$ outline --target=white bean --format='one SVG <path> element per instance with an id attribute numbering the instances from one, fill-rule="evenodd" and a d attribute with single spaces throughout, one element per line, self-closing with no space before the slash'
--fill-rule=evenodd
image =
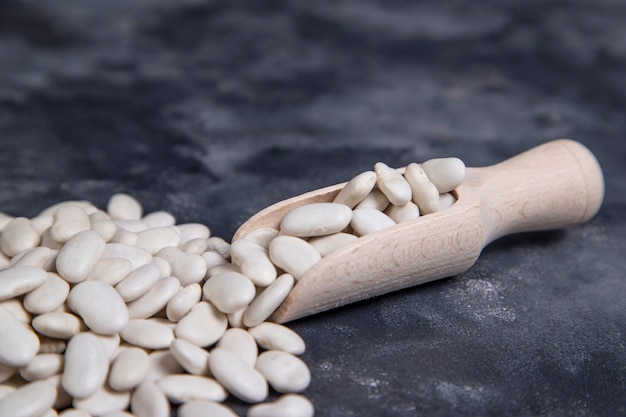
<path id="1" fill-rule="evenodd" d="M 21 377 L 27 381 L 33 381 L 43 379 L 62 372 L 64 364 L 64 356 L 60 354 L 48 353 L 44 353 L 36 355 L 29 364 L 21 368 L 19 372 Z"/>
<path id="2" fill-rule="evenodd" d="M 253 242 L 245 239 L 241 239 L 231 244 L 231 261 L 240 267 L 242 274 L 251 280 L 255 285 L 262 286 L 266 286 L 272 283 L 277 278 L 277 272 L 269 257 L 267 250 Z"/>
<path id="3" fill-rule="evenodd" d="M 12 257 L 25 250 L 36 247 L 40 241 L 40 235 L 32 226 L 29 220 L 24 217 L 16 217 L 9 221 L 4 228 L 0 236 L 0 250 L 6 255 Z"/>
<path id="4" fill-rule="evenodd" d="M 218 252 L 221 255 L 227 260 L 230 256 L 230 244 L 223 239 L 218 237 L 210 237 L 207 241 L 208 245 L 206 250 Z"/>
<path id="5" fill-rule="evenodd" d="M 73 400 L 73 407 L 80 410 L 84 410 L 94 416 L 101 416 L 107 413 L 118 411 L 122 411 L 128 408 L 130 401 L 130 392 L 116 392 L 106 386 L 103 387 L 90 396 L 83 398 L 78 398 Z"/>
<path id="6" fill-rule="evenodd" d="M 406 166 L 404 176 L 411 187 L 413 195 L 413 200 L 418 206 L 421 214 L 430 214 L 438 211 L 439 197 L 439 192 L 436 186 L 431 182 L 421 166 L 415 163 L 412 163 Z"/>
<path id="7" fill-rule="evenodd" d="M 104 283 L 97 281 L 85 281 L 76 285 L 70 292 L 67 300 L 67 304 L 70 309 L 78 314 L 89 328 L 94 332 L 105 335 L 112 335 L 122 330 L 126 325 L 129 319 L 129 312 L 124 301 L 118 293 L 110 286 Z"/>
<path id="8" fill-rule="evenodd" d="M 119 193 L 111 196 L 107 204 L 107 212 L 111 217 L 112 219 L 119 220 L 138 220 L 142 218 L 143 209 L 140 203 L 134 198 L 127 194 Z"/>
<path id="9" fill-rule="evenodd" d="M 144 379 L 148 373 L 150 366 L 150 360 L 148 354 L 142 349 L 134 347 L 130 347 L 120 352 L 115 358 L 112 363 L 108 377 L 108 385 L 115 390 L 122 392 L 131 390 L 140 384 Z"/>
<path id="10" fill-rule="evenodd" d="M 216 347 L 227 350 L 239 357 L 243 362 L 251 366 L 254 366 L 256 362 L 258 354 L 258 348 L 255 339 L 245 330 L 238 328 L 232 328 L 227 330 L 217 344 Z"/>
<path id="11" fill-rule="evenodd" d="M 227 316 L 230 328 L 231 327 L 236 328 L 240 328 L 244 327 L 243 321 L 243 317 L 247 308 L 247 306 L 236 312 L 228 314 Z"/>
<path id="12" fill-rule="evenodd" d="M 409 202 L 405 204 L 400 206 L 396 205 L 392 205 L 388 206 L 384 213 L 392 219 L 395 223 L 401 223 L 413 220 L 419 217 L 420 214 L 418 206 L 414 202 Z"/>
<path id="13" fill-rule="evenodd" d="M 375 172 L 371 171 L 366 171 L 354 177 L 345 185 L 334 199 L 333 202 L 343 204 L 352 209 L 358 204 L 366 198 L 376 185 L 377 176 Z"/>
<path id="14" fill-rule="evenodd" d="M 39 267 L 29 266 L 23 266 L 19 267 L 15 267 L 0 271 L 0 300 L 4 300 L 16 297 L 40 287 L 47 280 L 47 272 L 43 269 Z"/>
<path id="15" fill-rule="evenodd" d="M 359 238 L 353 234 L 345 233 L 335 233 L 330 235 L 311 238 L 308 243 L 316 249 L 320 254 L 323 257 L 348 244 Z"/>
<path id="16" fill-rule="evenodd" d="M 158 211 L 147 214 L 141 220 L 146 223 L 150 227 L 158 227 L 171 226 L 175 225 L 176 221 L 175 217 L 172 214 L 165 211 Z"/>
<path id="17" fill-rule="evenodd" d="M 12 267 L 29 266 L 34 266 L 42 268 L 46 265 L 51 255 L 51 249 L 43 246 L 39 246 L 39 247 L 28 249 L 12 258 L 10 263 Z"/>
<path id="18" fill-rule="evenodd" d="M 174 335 L 173 330 L 158 321 L 147 319 L 131 319 L 126 326 L 120 333 L 121 338 L 127 342 L 139 347 L 150 349 L 163 349 L 168 347 L 174 339 Z"/>
<path id="19" fill-rule="evenodd" d="M 59 252 L 56 262 L 56 269 L 60 276 L 70 283 L 76 283 L 85 280 L 100 259 L 105 249 L 105 243 L 101 235 L 91 230 L 87 230 L 74 235 L 63 247 Z"/>
<path id="20" fill-rule="evenodd" d="M 16 319 L 13 315 L 3 308 L 0 308 L 0 339 L 3 343 L 0 343 L 0 362 L 10 366 L 19 367 L 27 365 L 37 353 L 40 345 L 39 340 L 30 327 L 24 325 Z"/>
<path id="21" fill-rule="evenodd" d="M 83 323 L 78 317 L 72 314 L 63 312 L 52 312 L 36 316 L 32 321 L 33 328 L 40 334 L 53 338 L 66 340 L 83 330 Z"/>
<path id="22" fill-rule="evenodd" d="M 208 239 L 210 236 L 210 229 L 206 225 L 198 223 L 189 223 L 185 224 L 180 224 L 175 227 L 180 231 L 181 235 L 181 243 L 185 243 L 193 239 L 201 238 L 204 239 Z"/>
<path id="23" fill-rule="evenodd" d="M 272 228 L 260 228 L 252 231 L 242 238 L 253 242 L 267 250 L 272 239 L 279 235 L 279 231 Z"/>
<path id="24" fill-rule="evenodd" d="M 353 217 L 351 223 L 352 228 L 354 229 L 355 233 L 361 236 L 373 233 L 395 225 L 396 223 L 384 213 L 374 209 L 364 208 L 366 209 L 358 209 L 354 210 Z"/>
<path id="25" fill-rule="evenodd" d="M 0 417 L 39 417 L 52 407 L 55 401 L 56 393 L 55 387 L 47 381 L 36 381 L 25 385 L 14 391 L 0 400 Z"/>
<path id="26" fill-rule="evenodd" d="M 301 278 L 311 267 L 321 259 L 321 255 L 309 244 L 305 241 L 296 237 L 281 235 L 276 238 L 271 242 L 269 250 L 270 258 L 274 264 L 293 276 L 297 280 Z"/>
<path id="27" fill-rule="evenodd" d="M 207 250 L 208 244 L 208 240 L 201 238 L 196 238 L 188 241 L 180 246 L 180 249 L 187 253 L 191 254 L 202 255 Z"/>
<path id="28" fill-rule="evenodd" d="M 8 299 L 0 302 L 0 307 L 4 308 L 7 311 L 23 324 L 28 324 L 31 322 L 32 316 L 24 307 L 22 303 L 19 299 Z"/>
<path id="29" fill-rule="evenodd" d="M 456 201 L 456 199 L 452 193 L 443 193 L 439 195 L 439 210 L 443 210 L 448 208 L 452 206 Z"/>
<path id="30" fill-rule="evenodd" d="M 132 270 L 132 264 L 128 259 L 120 258 L 102 258 L 90 273 L 87 278 L 87 280 L 99 281 L 107 284 L 113 286 L 122 281 Z"/>
<path id="31" fill-rule="evenodd" d="M 155 257 L 153 257 L 151 263 L 158 267 L 160 271 L 160 277 L 163 278 L 167 277 L 171 275 L 171 265 L 165 260 L 161 258 Z"/>
<path id="32" fill-rule="evenodd" d="M 82 398 L 87 397 L 93 394 L 102 387 L 106 379 L 109 367 L 108 357 L 100 341 L 93 334 L 87 333 L 79 333 L 71 338 L 67 345 L 65 353 L 65 363 L 61 381 L 62 387 L 67 393 L 76 398 Z"/>
<path id="33" fill-rule="evenodd" d="M 190 312 L 177 323 L 175 330 L 176 337 L 186 340 L 200 347 L 206 347 L 212 345 L 220 339 L 226 330 L 228 324 L 226 316 L 211 304 L 207 302 L 200 302 L 193 307 Z"/>
<path id="34" fill-rule="evenodd" d="M 149 358 L 150 364 L 148 372 L 144 380 L 146 382 L 155 382 L 168 375 L 177 374 L 184 372 L 184 370 L 169 350 L 158 350 L 150 353 Z"/>
<path id="35" fill-rule="evenodd" d="M 199 284 L 195 283 L 179 289 L 177 293 L 168 301 L 166 308 L 166 315 L 169 320 L 173 322 L 177 322 L 189 312 L 193 306 L 201 300 L 202 294 L 202 289 Z"/>
<path id="36" fill-rule="evenodd" d="M 191 401 L 184 404 L 178 409 L 178 417 L 205 417 L 209 416 L 214 417 L 237 417 L 238 415 L 225 405 L 216 402 L 203 400 L 194 400 L 196 401 Z"/>
<path id="37" fill-rule="evenodd" d="M 156 255 L 156 256 L 164 259 L 170 263 L 172 275 L 179 279 L 181 285 L 185 286 L 194 283 L 198 283 L 205 277 L 207 270 L 207 266 L 205 261 L 200 255 L 188 254 L 175 247 L 167 247 L 160 250 Z"/>
<path id="38" fill-rule="evenodd" d="M 206 299 L 208 300 L 223 313 L 233 313 L 248 305 L 254 298 L 256 293 L 254 284 L 244 275 L 234 272 L 226 272 L 214 276 L 206 281 L 203 287 L 203 293 Z"/>
<path id="39" fill-rule="evenodd" d="M 266 379 L 271 386 L 277 391 L 281 393 L 301 392 L 308 387 L 311 377 L 309 369 L 301 359 L 284 351 L 270 350 L 260 354 L 256 364 L 256 368 Z"/>
<path id="40" fill-rule="evenodd" d="M 123 244 L 131 246 L 136 246 L 138 239 L 138 235 L 135 233 L 118 227 L 115 233 L 111 239 L 109 243 L 116 243 Z"/>
<path id="41" fill-rule="evenodd" d="M 104 252 L 102 255 L 103 258 L 123 258 L 129 260 L 133 270 L 143 265 L 150 263 L 152 259 L 152 255 L 146 250 L 133 246 L 120 243 L 107 243 Z"/>
<path id="42" fill-rule="evenodd" d="M 130 408 L 132 412 L 137 417 L 170 417 L 170 405 L 166 397 L 154 383 L 150 382 L 144 382 L 132 393 L 131 397 Z"/>
<path id="43" fill-rule="evenodd" d="M 177 404 L 184 403 L 195 400 L 204 400 L 221 402 L 225 400 L 227 396 L 227 392 L 218 382 L 211 378 L 195 375 L 175 374 L 166 376 L 156 382 L 157 385 L 170 401 Z"/>
<path id="44" fill-rule="evenodd" d="M 72 397 L 63 389 L 62 384 L 62 374 L 58 374 L 47 378 L 44 380 L 53 385 L 56 391 L 56 398 L 53 407 L 56 409 L 64 409 L 70 407 L 72 402 Z"/>
<path id="45" fill-rule="evenodd" d="M 452 191 L 462 183 L 465 177 L 465 165 L 463 161 L 455 157 L 450 157 L 448 158 L 437 158 L 428 160 L 422 163 L 421 166 L 429 179 L 437 188 L 439 193 L 446 193 Z"/>
<path id="46" fill-rule="evenodd" d="M 314 407 L 310 400 L 303 396 L 298 394 L 287 394 L 282 396 L 277 400 L 273 402 L 258 404 L 250 407 L 246 415 L 248 417 L 274 417 L 278 416 L 283 417 L 314 417 Z"/>
<path id="47" fill-rule="evenodd" d="M 115 286 L 115 288 L 125 302 L 129 302 L 135 300 L 149 291 L 160 278 L 161 272 L 157 266 L 151 263 L 141 266 L 129 274 Z"/>
<path id="48" fill-rule="evenodd" d="M 396 170 L 381 162 L 375 164 L 374 169 L 377 175 L 376 183 L 379 189 L 387 198 L 391 204 L 400 205 L 406 204 L 407 202 L 411 201 L 412 195 L 411 187 L 410 186 L 402 175 Z"/>
<path id="49" fill-rule="evenodd" d="M 154 227 L 138 233 L 138 239 L 135 245 L 146 250 L 154 255 L 160 250 L 168 246 L 177 247 L 181 241 L 181 237 L 177 231 L 171 226 L 164 227 Z"/>
<path id="50" fill-rule="evenodd" d="M 51 312 L 60 307 L 66 300 L 68 296 L 70 288 L 68 283 L 55 273 L 47 273 L 46 279 L 42 285 L 25 295 L 23 303 L 25 309 L 34 314 L 41 314 Z"/>
<path id="51" fill-rule="evenodd" d="M 183 339 L 175 339 L 171 344 L 169 348 L 171 353 L 176 359 L 177 361 L 188 373 L 196 375 L 208 375 L 210 372 L 208 360 L 209 358 L 209 353 L 205 350 Z"/>
<path id="52" fill-rule="evenodd" d="M 227 264 L 228 264 L 228 261 L 222 257 L 219 253 L 211 251 L 206 251 L 201 255 L 207 265 L 207 271 L 216 266 Z"/>
<path id="53" fill-rule="evenodd" d="M 248 330 L 250 334 L 254 337 L 256 341 L 263 349 L 270 350 L 279 350 L 298 355 L 304 353 L 306 347 L 304 341 L 296 332 L 285 326 L 276 323 L 268 322 L 264 322 Z"/>
<path id="54" fill-rule="evenodd" d="M 118 349 L 120 345 L 121 339 L 118 333 L 111 335 L 104 335 L 96 333 L 89 331 L 85 333 L 92 334 L 100 342 L 104 352 L 106 356 L 109 360 L 114 356 Z"/>
<path id="55" fill-rule="evenodd" d="M 271 315 L 282 303 L 286 298 L 293 287 L 295 280 L 290 274 L 281 274 L 270 286 L 265 289 L 253 300 L 245 311 L 243 318 L 243 322 L 246 327 L 252 327 L 259 324 L 271 316 Z"/>
<path id="56" fill-rule="evenodd" d="M 152 316 L 165 307 L 171 298 L 176 294 L 180 287 L 179 281 L 173 277 L 165 277 L 167 278 L 162 278 L 145 294 L 128 304 L 128 310 L 130 318 L 147 318 Z"/>
<path id="57" fill-rule="evenodd" d="M 344 204 L 334 203 L 312 203 L 295 208 L 286 214 L 281 221 L 280 228 L 280 233 L 287 235 L 299 237 L 306 237 L 321 236 L 339 232 L 343 230 L 350 222 L 352 215 L 352 210 Z M 231 257 L 232 255 L 232 245 L 231 247 Z"/>
<path id="58" fill-rule="evenodd" d="M 355 206 L 355 209 L 370 208 L 377 209 L 375 210 L 383 211 L 390 203 L 386 196 L 377 188 L 374 188 L 360 203 Z"/>
<path id="59" fill-rule="evenodd" d="M 105 242 L 109 242 L 113 237 L 117 229 L 117 227 L 107 214 L 101 211 L 99 211 L 89 215 L 90 223 L 90 229 L 100 234 Z"/>
<path id="60" fill-rule="evenodd" d="M 250 403 L 255 403 L 263 401 L 268 396 L 268 385 L 263 375 L 254 368 L 244 362 L 234 354 L 224 349 L 217 348 L 212 350 L 209 358 L 210 368 L 213 375 L 229 392 L 241 400 Z"/>
<path id="61" fill-rule="evenodd" d="M 51 236 L 55 241 L 65 243 L 73 236 L 80 232 L 90 229 L 91 225 L 90 218 L 83 208 L 78 205 L 67 205 L 59 208 L 54 214 L 54 222 L 50 229 Z"/>

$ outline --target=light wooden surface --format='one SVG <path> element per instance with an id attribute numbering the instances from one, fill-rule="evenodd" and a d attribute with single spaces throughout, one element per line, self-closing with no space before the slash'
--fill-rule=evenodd
<path id="1" fill-rule="evenodd" d="M 498 164 L 482 168 L 468 168 L 464 183 L 455 190 L 458 200 L 452 207 L 363 237 L 325 257 L 301 278 L 272 318 L 275 322 L 285 322 L 382 294 L 434 280 L 455 275 L 468 269 L 474 264 L 484 247 L 495 239 L 512 233 L 562 228 L 582 223 L 593 217 L 600 208 L 604 194 L 604 183 L 602 171 L 595 157 L 586 147 L 575 141 L 564 139 L 543 144 Z M 338 184 L 288 199 L 271 206 L 258 213 L 240 227 L 233 237 L 233 241 L 260 227 L 278 227 L 283 216 L 293 208 L 306 204 L 331 201 L 344 184 Z"/>

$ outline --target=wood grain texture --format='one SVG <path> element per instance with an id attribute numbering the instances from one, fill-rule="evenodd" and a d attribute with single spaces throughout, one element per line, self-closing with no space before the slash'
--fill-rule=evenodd
<path id="1" fill-rule="evenodd" d="M 272 318 L 275 322 L 285 322 L 382 294 L 434 280 L 455 275 L 468 269 L 474 264 L 484 247 L 495 239 L 512 233 L 556 229 L 580 224 L 592 218 L 600 208 L 604 195 L 604 181 L 602 171 L 595 157 L 586 147 L 572 140 L 562 139 L 546 143 L 495 165 L 482 168 L 468 168 L 465 181 L 455 191 L 458 200 L 452 207 L 360 238 L 325 257 L 302 277 Z M 331 201 L 344 184 L 338 184 L 298 196 L 278 203 L 258 213 L 239 228 L 232 240 L 239 239 L 258 227 L 279 227 L 280 219 L 290 210 L 305 204 Z"/>

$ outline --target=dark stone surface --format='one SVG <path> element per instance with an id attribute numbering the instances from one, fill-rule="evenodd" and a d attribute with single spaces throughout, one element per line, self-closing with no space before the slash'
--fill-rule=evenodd
<path id="1" fill-rule="evenodd" d="M 470 167 L 494 163 L 549 139 L 566 136 L 582 141 L 596 154 L 605 171 L 607 195 L 600 213 L 590 223 L 563 231 L 527 234 L 503 239 L 487 248 L 474 268 L 459 276 L 389 295 L 292 323 L 309 344 L 304 358 L 314 374 L 308 393 L 320 416 L 626 416 L 626 280 L 626 163 L 626 77 L 626 4 L 621 1 L 442 1 L 438 2 L 374 1 L 285 2 L 126 0 L 33 2 L 2 0 L 0 12 L 0 211 L 30 217 L 57 200 L 87 199 L 103 207 L 111 193 L 128 192 L 142 201 L 147 211 L 161 209 L 173 212 L 179 220 L 209 223 L 215 235 L 229 239 L 237 226 L 254 212 L 280 199 L 344 180 L 382 160 L 397 166 L 438 156 L 459 155 Z"/>

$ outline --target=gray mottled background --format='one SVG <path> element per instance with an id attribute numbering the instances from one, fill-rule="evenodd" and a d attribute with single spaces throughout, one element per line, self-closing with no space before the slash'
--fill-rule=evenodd
<path id="1" fill-rule="evenodd" d="M 0 211 L 31 217 L 55 201 L 86 198 L 103 207 L 111 193 L 128 192 L 140 199 L 147 211 L 171 210 L 181 222 L 205 222 L 216 235 L 229 239 L 241 221 L 275 201 L 322 186 L 344 181 L 381 160 L 397 166 L 438 156 L 459 155 L 469 166 L 489 165 L 552 138 L 571 137 L 584 143 L 596 154 L 605 171 L 607 195 L 600 213 L 590 223 L 564 231 L 536 233 L 502 239 L 486 249 L 473 269 L 458 276 L 292 323 L 308 342 L 307 360 L 314 377 L 307 394 L 315 403 L 318 416 L 626 416 L 626 279 L 626 143 L 626 3 L 619 0 L 585 1 L 371 1 L 236 1 L 168 0 L 34 1 L 0 1 Z"/>

